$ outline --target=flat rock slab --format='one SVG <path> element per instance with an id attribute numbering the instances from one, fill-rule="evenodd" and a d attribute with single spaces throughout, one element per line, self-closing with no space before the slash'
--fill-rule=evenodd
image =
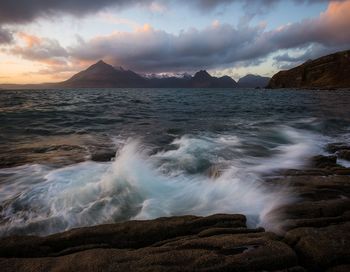
<path id="1" fill-rule="evenodd" d="M 76 229 L 66 232 L 45 237 L 26 236 L 22 237 L 18 236 L 3 238 L 0 242 L 0 263 L 1 271 L 146 271 L 232 271 L 281 270 L 297 267 L 297 256 L 290 246 L 280 241 L 279 237 L 262 229 L 246 229 L 245 224 L 245 217 L 241 215 L 218 215 L 203 217 L 188 216 L 164 218 L 145 221 L 132 221 L 123 223 Z"/>
<path id="2" fill-rule="evenodd" d="M 285 237 L 285 241 L 293 247 L 298 255 L 300 261 L 303 265 L 311 270 L 318 271 L 324 270 L 327 268 L 336 266 L 340 269 L 341 265 L 350 261 L 350 222 L 319 228 L 298 228 L 288 232 Z"/>

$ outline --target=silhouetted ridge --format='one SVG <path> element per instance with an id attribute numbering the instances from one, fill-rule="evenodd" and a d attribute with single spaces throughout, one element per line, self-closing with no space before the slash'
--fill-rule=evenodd
<path id="1" fill-rule="evenodd" d="M 207 71 L 201 70 L 192 77 L 187 75 L 180 77 L 147 78 L 129 70 L 125 70 L 121 67 L 114 68 L 112 65 L 105 63 L 102 59 L 96 63 L 92 65 L 85 70 L 78 73 L 67 80 L 58 84 L 59 87 L 74 88 L 116 88 L 120 87 L 129 88 L 146 87 L 159 88 L 159 87 L 170 88 L 233 88 L 237 87 L 237 83 L 229 76 L 224 76 L 219 78 L 211 76 Z"/>
<path id="2" fill-rule="evenodd" d="M 271 78 L 267 77 L 260 76 L 258 75 L 249 74 L 239 79 L 238 82 L 239 87 L 248 88 L 263 88 L 267 86 Z"/>
<path id="3" fill-rule="evenodd" d="M 324 89 L 331 88 L 346 88 L 350 87 L 350 50 L 339 52 L 318 58 L 314 60 L 309 60 L 301 65 L 286 71 L 281 71 L 274 75 L 270 81 L 268 87 L 271 88 L 320 88 Z"/>

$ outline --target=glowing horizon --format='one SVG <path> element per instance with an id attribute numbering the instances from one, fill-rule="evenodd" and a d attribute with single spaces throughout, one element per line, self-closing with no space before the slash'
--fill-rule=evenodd
<path id="1" fill-rule="evenodd" d="M 197 0 L 190 3 L 183 1 L 162 0 L 128 1 L 104 0 L 97 3 L 93 1 L 64 1 L 52 4 L 41 1 L 30 2 L 13 10 L 13 2 L 5 0 L 0 3 L 0 83 L 37 83 L 62 81 L 101 59 L 115 66 L 121 66 L 139 73 L 172 73 L 187 72 L 192 73 L 200 69 L 207 69 L 210 74 L 218 76 L 226 74 L 236 79 L 250 73 L 269 77 L 279 70 L 296 66 L 308 59 L 350 48 L 350 0 L 316 1 L 293 0 L 289 1 L 236 0 L 212 1 Z"/>

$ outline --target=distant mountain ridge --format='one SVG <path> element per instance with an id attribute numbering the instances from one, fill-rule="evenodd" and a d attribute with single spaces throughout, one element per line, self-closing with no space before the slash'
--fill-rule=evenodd
<path id="1" fill-rule="evenodd" d="M 350 50 L 348 50 L 324 56 L 314 60 L 309 60 L 301 65 L 286 71 L 281 71 L 275 74 L 271 79 L 268 85 L 269 88 L 320 88 L 324 89 L 335 88 L 350 88 Z"/>
<path id="2" fill-rule="evenodd" d="M 158 88 L 162 87 L 167 88 L 235 88 L 239 86 L 230 76 L 214 77 L 204 70 L 197 72 L 194 76 L 151 78 L 144 77 L 130 70 L 125 70 L 122 68 L 117 69 L 101 60 L 96 63 L 87 68 L 87 69 L 76 74 L 69 79 L 63 82 L 57 83 L 57 86 L 67 88 L 118 88 L 122 87 L 127 88 L 137 88 L 141 87 Z"/>
<path id="3" fill-rule="evenodd" d="M 271 78 L 269 77 L 264 77 L 259 75 L 247 74 L 247 75 L 239 79 L 237 83 L 238 83 L 239 87 L 248 88 L 265 88 L 268 84 Z"/>
<path id="4" fill-rule="evenodd" d="M 61 87 L 78 88 L 84 88 L 88 87 L 92 88 L 103 87 L 101 88 L 116 87 L 141 87 L 148 83 L 146 79 L 132 71 L 121 69 L 123 68 L 117 69 L 101 60 L 96 63 L 92 65 L 85 70 L 78 73 L 74 75 L 69 79 L 63 82 L 58 83 Z"/>
<path id="5" fill-rule="evenodd" d="M 292 69 L 278 72 L 271 78 L 249 74 L 241 78 L 237 82 L 229 76 L 216 77 L 211 75 L 205 70 L 200 70 L 192 76 L 187 74 L 179 77 L 175 76 L 166 77 L 150 77 L 141 75 L 130 70 L 126 70 L 121 67 L 117 68 L 101 60 L 82 71 L 74 75 L 66 81 L 55 83 L 29 84 L 0 84 L 0 89 L 33 89 L 56 88 L 239 88 L 270 88 L 274 89 L 279 88 L 302 88 L 321 89 L 350 88 L 350 50 L 348 50 L 324 56 L 314 60 L 309 60 L 302 64 Z"/>

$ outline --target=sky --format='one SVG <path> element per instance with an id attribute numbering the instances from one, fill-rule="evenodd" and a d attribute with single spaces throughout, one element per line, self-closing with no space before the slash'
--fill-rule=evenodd
<path id="1" fill-rule="evenodd" d="M 193 73 L 204 68 L 213 75 L 220 76 L 225 74 L 237 79 L 249 73 L 270 76 L 280 70 L 292 68 L 310 59 L 338 51 L 350 49 L 350 0 L 177 0 L 62 0 L 58 1 L 38 0 L 0 0 L 0 83 L 34 83 L 62 81 L 101 59 L 110 64 L 144 74 L 172 74 Z"/>

